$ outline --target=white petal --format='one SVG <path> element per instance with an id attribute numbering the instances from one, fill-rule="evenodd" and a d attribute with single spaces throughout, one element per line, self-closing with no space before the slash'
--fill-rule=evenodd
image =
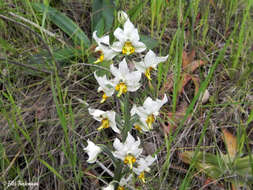
<path id="1" fill-rule="evenodd" d="M 121 150 L 123 147 L 123 145 L 117 137 L 114 141 L 113 145 L 116 150 Z"/>
<path id="2" fill-rule="evenodd" d="M 119 72 L 119 68 L 118 70 L 112 63 L 110 66 L 110 70 L 112 74 L 113 75 L 117 78 L 121 78 L 121 73 Z"/>
<path id="3" fill-rule="evenodd" d="M 113 111 L 107 111 L 106 115 L 107 115 L 108 118 L 110 123 L 110 127 L 117 133 L 120 133 L 120 130 L 117 128 L 115 119 L 116 113 Z"/>
<path id="4" fill-rule="evenodd" d="M 88 140 L 87 143 L 88 141 L 88 146 L 85 148 L 83 149 L 88 153 L 89 159 L 87 161 L 88 163 L 92 163 L 96 162 L 97 157 L 98 155 L 102 150 L 99 146 L 95 145 L 92 141 Z"/>
<path id="5" fill-rule="evenodd" d="M 146 50 L 146 45 L 143 43 L 138 41 L 136 42 L 132 42 L 134 47 L 135 47 L 135 52 L 140 53 Z"/>
<path id="6" fill-rule="evenodd" d="M 149 111 L 151 115 L 151 113 L 152 113 L 156 115 L 158 115 L 158 113 L 157 113 L 163 105 L 164 104 L 168 101 L 166 100 L 168 100 L 166 94 L 163 99 L 163 100 L 156 99 L 158 100 L 154 101 L 149 97 L 145 100 L 143 105 L 144 109 Z"/>
<path id="7" fill-rule="evenodd" d="M 135 65 L 136 69 L 142 73 L 145 73 L 147 68 L 148 68 L 143 61 L 139 62 L 135 62 Z"/>
<path id="8" fill-rule="evenodd" d="M 168 55 L 164 57 L 156 57 L 156 62 L 161 63 L 161 62 L 165 62 L 168 58 Z"/>
<path id="9" fill-rule="evenodd" d="M 117 41 L 119 42 L 114 42 L 111 47 L 114 51 L 118 52 L 122 52 L 123 46 L 124 46 L 124 42 L 123 42 Z"/>
<path id="10" fill-rule="evenodd" d="M 104 60 L 111 60 L 119 53 L 110 48 L 108 48 L 103 50 L 104 56 Z"/>
<path id="11" fill-rule="evenodd" d="M 135 141 L 134 137 L 129 133 L 131 132 L 128 132 L 128 135 L 126 139 L 126 143 L 129 144 L 133 144 Z"/>
<path id="12" fill-rule="evenodd" d="M 127 20 L 124 24 L 124 36 L 130 37 L 133 33 L 133 32 L 137 32 L 134 30 L 136 29 L 133 24 L 130 20 L 131 19 L 127 19 Z M 137 33 L 138 35 L 138 30 Z M 138 38 L 137 41 L 139 40 Z"/>
<path id="13" fill-rule="evenodd" d="M 97 44 L 101 45 L 101 42 L 106 44 L 109 45 L 109 35 L 103 36 L 100 38 L 98 37 L 96 33 L 98 32 L 96 31 L 93 32 L 93 37 L 97 43 Z"/>
<path id="14" fill-rule="evenodd" d="M 123 62 L 122 60 L 119 64 L 119 71 L 123 77 L 124 76 L 127 75 L 129 72 L 128 66 L 126 61 L 124 57 Z"/>
<path id="15" fill-rule="evenodd" d="M 156 56 L 155 53 L 151 50 L 150 49 L 146 55 L 145 54 L 144 60 L 145 64 L 149 67 L 155 64 L 157 62 L 155 61 L 156 59 L 155 60 Z"/>
<path id="16" fill-rule="evenodd" d="M 112 95 L 114 92 L 114 87 L 112 81 L 108 80 L 105 74 L 103 77 L 101 77 L 97 76 L 95 71 L 94 73 L 95 79 L 96 79 L 99 85 L 98 92 L 103 91 L 108 97 L 112 96 Z"/>
<path id="17" fill-rule="evenodd" d="M 103 119 L 99 116 L 102 116 L 105 112 L 101 110 L 96 109 L 88 108 L 89 114 L 93 116 L 94 119 L 98 121 L 101 121 Z"/>
<path id="18" fill-rule="evenodd" d="M 98 44 L 99 44 L 99 38 L 98 38 L 96 33 L 98 32 L 96 31 L 93 32 L 93 37 Z"/>
<path id="19" fill-rule="evenodd" d="M 112 184 L 110 184 L 106 187 L 101 188 L 104 190 L 114 190 L 114 185 Z"/>
<path id="20" fill-rule="evenodd" d="M 132 72 L 126 75 L 126 81 L 128 89 L 128 91 L 129 91 L 133 92 L 138 90 L 140 88 L 141 84 L 139 82 L 141 78 L 141 72 L 137 71 L 133 71 L 135 72 Z"/>
<path id="21" fill-rule="evenodd" d="M 135 29 L 130 32 L 132 33 L 129 33 L 128 37 L 130 40 L 130 41 L 134 42 L 138 42 L 140 39 L 137 28 L 135 28 Z"/>
<path id="22" fill-rule="evenodd" d="M 126 41 L 124 32 L 121 28 L 117 28 L 114 32 L 114 36 L 121 42 L 125 42 Z"/>

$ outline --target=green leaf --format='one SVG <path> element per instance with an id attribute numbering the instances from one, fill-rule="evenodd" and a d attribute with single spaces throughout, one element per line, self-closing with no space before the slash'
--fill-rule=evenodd
<path id="1" fill-rule="evenodd" d="M 45 161 L 41 159 L 39 159 L 42 164 L 44 165 L 53 173 L 60 179 L 63 181 L 65 181 L 63 177 L 51 166 Z"/>
<path id="2" fill-rule="evenodd" d="M 115 8 L 114 7 L 113 0 L 93 0 L 92 9 L 92 31 L 93 31 L 97 30 L 98 35 L 101 35 L 108 31 L 112 28 L 114 19 L 114 12 Z"/>
<path id="3" fill-rule="evenodd" d="M 146 45 L 148 49 L 152 49 L 159 46 L 159 44 L 157 40 L 155 40 L 148 36 L 144 35 L 140 35 L 140 41 L 141 41 Z"/>
<path id="4" fill-rule="evenodd" d="M 35 10 L 42 13 L 46 13 L 48 19 L 51 21 L 61 29 L 72 38 L 75 43 L 81 46 L 83 45 L 86 49 L 87 48 L 90 46 L 90 40 L 77 24 L 76 24 L 68 17 L 63 14 L 57 10 L 51 7 L 49 7 L 39 3 L 33 3 L 32 5 Z"/>
<path id="5" fill-rule="evenodd" d="M 74 57 L 78 57 L 81 56 L 81 50 L 79 50 L 72 48 L 63 48 L 61 49 L 53 50 L 52 53 L 54 57 L 54 61 L 55 60 L 58 62 L 68 61 L 70 59 Z M 31 57 L 29 57 L 27 61 L 28 61 L 29 64 L 45 64 L 45 62 L 49 62 L 49 64 L 52 60 L 52 56 L 47 52 L 49 51 L 42 51 L 36 54 Z"/>
<path id="6" fill-rule="evenodd" d="M 118 162 L 117 160 L 112 153 L 110 149 L 106 148 L 108 147 L 102 144 L 99 144 L 99 146 L 105 154 L 107 154 L 111 160 L 112 160 L 114 165 L 116 166 Z"/>
<path id="7" fill-rule="evenodd" d="M 15 52 L 15 48 L 13 47 L 12 47 L 11 43 L 7 43 L 9 42 L 0 37 L 0 48 L 1 46 L 4 50 L 5 51 L 9 51 L 13 53 Z"/>
<path id="8" fill-rule="evenodd" d="M 213 154 L 201 152 L 198 152 L 195 159 L 196 159 L 196 163 L 195 168 L 199 171 L 203 172 L 210 177 L 214 179 L 216 179 L 224 175 L 225 169 L 225 164 L 221 158 L 220 157 Z M 193 151 L 187 151 L 180 154 L 180 159 L 184 162 L 190 164 L 193 160 L 193 159 L 195 152 Z"/>

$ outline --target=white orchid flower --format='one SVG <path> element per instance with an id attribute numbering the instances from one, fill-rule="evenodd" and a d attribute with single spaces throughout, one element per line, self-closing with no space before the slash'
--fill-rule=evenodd
<path id="1" fill-rule="evenodd" d="M 99 146 L 95 145 L 92 141 L 88 140 L 87 143 L 88 141 L 88 146 L 84 148 L 84 151 L 86 151 L 89 157 L 87 161 L 88 163 L 92 163 L 96 162 L 98 154 L 101 152 L 102 152 L 102 150 Z"/>
<path id="2" fill-rule="evenodd" d="M 120 130 L 117 128 L 115 119 L 116 113 L 113 111 L 101 111 L 103 110 L 89 108 L 88 110 L 90 115 L 92 115 L 94 119 L 102 123 L 98 129 L 99 131 L 103 129 L 111 127 L 113 131 L 117 132 L 115 133 L 120 133 Z"/>
<path id="3" fill-rule="evenodd" d="M 111 48 L 109 40 L 109 35 L 103 36 L 100 38 L 98 37 L 96 33 L 98 32 L 96 31 L 93 32 L 93 37 L 98 45 L 95 50 L 96 53 L 97 51 L 100 55 L 100 57 L 93 63 L 98 63 L 103 61 L 106 60 L 112 60 L 118 53 Z"/>
<path id="4" fill-rule="evenodd" d="M 111 182 L 108 186 L 102 188 L 102 190 L 114 190 L 114 186 Z"/>
<path id="5" fill-rule="evenodd" d="M 118 14 L 118 20 L 120 24 L 124 24 L 129 18 L 127 14 L 128 13 L 126 13 L 123 11 L 119 11 Z"/>
<path id="6" fill-rule="evenodd" d="M 159 111 L 160 109 L 168 100 L 166 95 L 163 96 L 165 97 L 161 100 L 158 99 L 154 101 L 149 97 L 145 99 L 143 106 L 138 107 L 135 105 L 133 105 L 133 107 L 131 110 L 131 115 L 132 117 L 135 113 L 136 114 L 139 116 L 139 122 L 136 122 L 135 124 L 135 128 L 140 131 L 140 130 L 144 131 L 148 131 L 152 129 L 153 128 L 152 125 L 154 122 L 156 118 L 159 114 Z"/>
<path id="7" fill-rule="evenodd" d="M 151 80 L 151 76 L 150 75 L 151 70 L 156 70 L 159 63 L 167 61 L 168 55 L 164 57 L 157 57 L 155 53 L 151 50 L 150 49 L 146 55 L 145 54 L 144 61 L 138 62 L 135 63 L 136 69 L 145 74 L 146 77 L 150 80 Z"/>
<path id="8" fill-rule="evenodd" d="M 96 79 L 99 85 L 98 92 L 103 92 L 102 100 L 99 102 L 101 103 L 105 102 L 107 98 L 113 95 L 114 91 L 114 89 L 113 82 L 107 79 L 106 75 L 105 75 L 101 77 L 97 76 L 95 71 L 94 73 L 95 79 Z"/>
<path id="9" fill-rule="evenodd" d="M 119 183 L 118 189 L 116 190 L 124 190 L 125 188 L 123 187 L 128 186 L 130 180 L 131 181 L 133 176 L 131 173 L 127 178 L 123 177 L 121 179 Z"/>
<path id="10" fill-rule="evenodd" d="M 136 71 L 130 72 L 125 59 L 119 63 L 119 68 L 117 69 L 113 64 L 110 66 L 110 70 L 111 72 L 115 77 L 113 80 L 113 82 L 115 86 L 115 90 L 118 91 L 117 97 L 118 96 L 119 98 L 122 94 L 127 92 L 128 91 L 133 92 L 138 90 L 140 86 L 140 84 L 139 82 L 141 78 L 141 73 L 138 71 Z"/>
<path id="11" fill-rule="evenodd" d="M 145 44 L 139 41 L 140 39 L 137 28 L 135 28 L 131 21 L 128 19 L 127 19 L 124 24 L 124 29 L 118 28 L 114 31 L 114 35 L 119 41 L 113 43 L 112 48 L 114 50 L 117 52 L 121 52 L 124 54 L 129 55 L 135 52 L 139 53 L 145 51 L 146 47 Z"/>
<path id="12" fill-rule="evenodd" d="M 131 169 L 133 168 L 133 164 L 135 163 L 137 158 L 139 157 L 142 152 L 143 149 L 142 148 L 138 148 L 140 144 L 140 141 L 139 136 L 137 141 L 136 142 L 134 138 L 128 131 L 128 135 L 125 142 L 123 143 L 122 144 L 118 138 L 115 139 L 113 145 L 116 150 L 117 151 L 113 152 L 114 156 L 117 158 L 121 159 L 125 164 L 129 165 Z"/>
<path id="13" fill-rule="evenodd" d="M 155 157 L 153 157 L 149 155 L 149 157 L 148 155 L 145 159 L 143 158 L 139 158 L 141 159 L 137 160 L 137 163 L 138 167 L 137 168 L 133 168 L 134 174 L 135 172 L 138 176 L 138 178 L 142 180 L 144 184 L 145 182 L 145 173 L 143 172 L 150 172 L 150 170 L 149 165 L 150 167 L 157 158 Z"/>

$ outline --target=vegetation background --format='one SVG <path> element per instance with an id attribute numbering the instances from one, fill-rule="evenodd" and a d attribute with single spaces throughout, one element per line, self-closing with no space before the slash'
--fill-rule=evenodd
<path id="1" fill-rule="evenodd" d="M 151 86 L 146 82 L 134 99 L 140 102 L 145 96 L 159 97 L 159 93 L 166 93 L 169 98 L 152 133 L 141 134 L 144 150 L 148 153 L 158 153 L 158 160 L 148 177 L 146 184 L 139 184 L 139 189 L 237 189 L 241 186 L 246 189 L 252 189 L 253 173 L 252 155 L 253 143 L 253 15 L 253 0 L 138 0 L 95 0 L 91 1 L 81 0 L 0 0 L 0 175 L 0 189 L 98 189 L 110 181 L 111 177 L 97 164 L 90 165 L 86 163 L 87 157 L 83 150 L 87 139 L 92 139 L 96 142 L 111 144 L 116 136 L 110 132 L 96 132 L 97 125 L 87 111 L 88 105 L 103 109 L 120 109 L 113 101 L 100 105 L 100 96 L 97 92 L 97 84 L 92 73 L 96 70 L 104 74 L 110 63 L 92 64 L 96 56 L 94 52 L 95 43 L 92 39 L 92 32 L 97 29 L 99 36 L 108 33 L 113 38 L 113 31 L 119 24 L 117 20 L 117 11 L 122 10 L 126 11 L 139 31 L 142 41 L 151 49 L 161 56 L 169 55 L 168 61 L 160 65 Z M 233 151 L 241 162 L 245 163 L 244 170 L 235 169 L 234 165 L 220 164 L 227 153 L 231 156 Z M 213 175 L 205 166 L 211 167 L 205 159 L 198 157 L 199 153 L 212 154 L 219 172 L 217 176 Z M 10 181 L 38 182 L 40 186 L 7 186 Z M 101 157 L 101 163 L 113 171 L 113 167 L 107 157 Z M 196 156 L 187 161 L 182 152 L 194 151 Z M 208 100 L 202 101 L 203 93 Z M 229 141 L 225 139 L 230 135 Z"/>

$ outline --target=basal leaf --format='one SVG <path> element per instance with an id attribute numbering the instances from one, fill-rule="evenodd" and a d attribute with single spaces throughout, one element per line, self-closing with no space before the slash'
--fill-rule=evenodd
<path id="1" fill-rule="evenodd" d="M 159 46 L 159 44 L 157 40 L 155 40 L 148 36 L 144 35 L 140 35 L 140 41 L 141 41 L 146 45 L 148 49 L 152 49 Z"/>
<path id="2" fill-rule="evenodd" d="M 75 43 L 82 46 L 82 45 L 86 48 L 88 48 L 90 45 L 90 40 L 77 24 L 76 24 L 68 17 L 62 13 L 55 9 L 51 7 L 46 6 L 43 4 L 37 3 L 33 3 L 32 5 L 35 10 L 42 13 L 46 13 L 48 19 L 51 21 L 61 29 L 72 38 Z"/>
<path id="3" fill-rule="evenodd" d="M 115 11 L 113 0 L 93 0 L 92 9 L 92 31 L 93 31 L 97 30 L 97 34 L 100 35 L 104 34 L 104 33 L 109 31 L 112 28 L 114 19 L 114 9 Z"/>
<path id="4" fill-rule="evenodd" d="M 237 152 L 237 144 L 236 137 L 233 136 L 228 130 L 224 129 L 222 129 L 223 134 L 223 138 L 227 148 L 227 151 L 231 159 L 233 159 L 235 156 Z"/>

